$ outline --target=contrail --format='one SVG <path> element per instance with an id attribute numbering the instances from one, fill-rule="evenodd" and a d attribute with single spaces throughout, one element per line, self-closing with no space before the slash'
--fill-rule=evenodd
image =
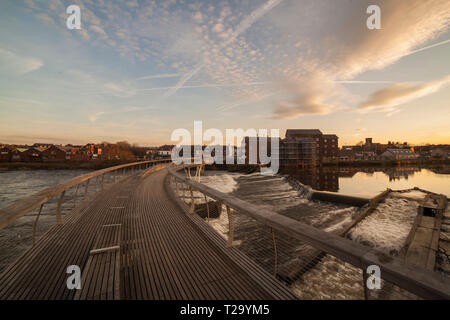
<path id="1" fill-rule="evenodd" d="M 242 20 L 236 28 L 229 40 L 224 43 L 223 46 L 227 45 L 233 41 L 241 34 L 249 28 L 259 19 L 274 8 L 284 0 L 271 0 L 266 3 L 252 12 L 251 14 Z"/>
<path id="2" fill-rule="evenodd" d="M 331 82 L 333 82 L 343 84 L 390 84 L 394 82 L 392 81 L 381 81 L 363 80 L 335 80 Z"/>
<path id="3" fill-rule="evenodd" d="M 439 46 L 446 44 L 450 42 L 450 39 L 449 39 L 442 41 L 422 48 L 421 48 L 408 52 L 405 54 L 394 56 L 390 59 L 395 59 L 405 57 L 419 52 L 423 51 Z"/>
<path id="4" fill-rule="evenodd" d="M 144 80 L 151 79 L 168 78 L 179 77 L 182 75 L 177 73 L 175 74 L 167 74 L 151 75 L 138 78 L 134 79 L 137 80 Z"/>
<path id="5" fill-rule="evenodd" d="M 188 73 L 183 76 L 178 82 L 175 87 L 171 89 L 164 94 L 164 97 L 169 97 L 178 91 L 178 89 L 179 89 L 184 86 L 187 81 L 189 80 L 197 73 L 202 69 L 204 65 L 203 64 L 199 64 L 192 70 Z"/>
<path id="6" fill-rule="evenodd" d="M 207 88 L 214 87 L 212 88 L 227 87 L 250 86 L 266 85 L 269 82 L 249 82 L 251 83 L 246 83 L 226 84 L 209 84 L 195 85 L 178 87 L 176 86 L 160 87 L 137 89 L 137 91 L 148 91 L 163 90 L 179 88 L 177 89 L 199 88 Z"/>
<path id="7" fill-rule="evenodd" d="M 232 34 L 229 40 L 224 43 L 221 47 L 223 47 L 229 44 L 235 40 L 238 36 L 244 32 L 249 28 L 260 18 L 270 11 L 276 6 L 284 0 L 270 0 L 260 7 L 253 11 L 250 15 L 243 19 L 236 29 Z M 169 97 L 178 91 L 178 89 L 184 86 L 187 81 L 188 81 L 201 70 L 203 69 L 205 63 L 200 63 L 192 70 L 181 78 L 174 88 L 168 91 L 164 96 Z"/>

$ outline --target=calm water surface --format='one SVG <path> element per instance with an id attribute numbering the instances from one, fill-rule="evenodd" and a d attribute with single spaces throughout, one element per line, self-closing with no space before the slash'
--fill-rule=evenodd
<path id="1" fill-rule="evenodd" d="M 12 171 L 0 172 L 0 208 L 5 207 L 44 189 L 88 172 L 90 170 L 20 170 L 16 171 Z"/>
<path id="2" fill-rule="evenodd" d="M 341 193 L 372 197 L 388 188 L 396 190 L 407 189 L 416 187 L 437 193 L 440 193 L 450 197 L 450 166 L 444 166 L 440 167 L 430 167 L 426 168 L 414 167 L 361 168 L 323 168 L 315 170 L 305 170 L 288 172 L 287 174 L 303 183 L 312 187 L 318 190 L 337 192 Z"/>

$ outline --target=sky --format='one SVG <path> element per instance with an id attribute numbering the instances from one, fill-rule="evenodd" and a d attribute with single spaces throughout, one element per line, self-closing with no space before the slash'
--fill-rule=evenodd
<path id="1" fill-rule="evenodd" d="M 193 121 L 202 120 L 204 129 L 279 129 L 282 137 L 287 128 L 319 128 L 322 132 L 338 134 L 340 145 L 354 144 L 371 136 L 375 142 L 407 141 L 413 144 L 450 143 L 450 1 L 446 0 L 201 0 L 108 1 L 104 0 L 1 0 L 0 8 L 0 143 L 75 143 L 128 141 L 144 146 L 171 143 L 171 133 L 178 128 L 193 130 Z M 81 30 L 68 30 L 66 7 L 77 4 L 81 11 Z M 367 29 L 368 6 L 374 4 L 381 8 L 381 30 Z"/>

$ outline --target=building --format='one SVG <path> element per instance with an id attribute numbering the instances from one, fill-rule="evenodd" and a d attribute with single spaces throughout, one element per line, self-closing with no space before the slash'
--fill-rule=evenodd
<path id="1" fill-rule="evenodd" d="M 441 148 L 435 148 L 430 151 L 430 155 L 432 159 L 442 159 L 442 160 L 446 159 L 450 159 L 450 152 L 449 148 L 439 147 Z"/>
<path id="2" fill-rule="evenodd" d="M 241 145 L 245 150 L 245 164 L 260 164 L 266 161 L 261 161 L 260 152 L 268 157 L 272 157 L 272 139 L 279 139 L 278 144 L 280 147 L 280 138 L 263 137 L 266 140 L 266 144 L 265 149 L 267 150 L 260 150 L 260 147 L 265 145 L 260 141 L 261 137 L 244 137 Z M 250 155 L 250 147 L 256 147 L 256 155 Z M 268 163 L 263 163 L 266 164 Z"/>
<path id="3" fill-rule="evenodd" d="M 32 161 L 30 162 L 42 161 L 42 150 L 34 147 L 30 148 L 29 148 L 23 152 L 23 155 L 26 160 L 22 160 L 25 161 Z"/>
<path id="4" fill-rule="evenodd" d="M 315 144 L 315 156 L 319 164 L 325 161 L 333 161 L 338 159 L 339 154 L 338 141 L 338 137 L 333 134 L 324 134 L 318 129 L 288 129 L 286 132 L 286 139 L 311 139 Z"/>
<path id="5" fill-rule="evenodd" d="M 388 149 L 382 154 L 381 155 L 381 159 L 384 160 L 409 160 L 416 159 L 420 156 L 419 155 L 415 153 L 410 149 Z"/>
<path id="6" fill-rule="evenodd" d="M 53 146 L 53 144 L 47 143 L 34 143 L 32 146 L 32 147 L 37 149 L 42 150 L 46 149 L 52 146 Z"/>
<path id="7" fill-rule="evenodd" d="M 66 152 L 63 148 L 58 146 L 53 145 L 41 151 L 42 155 L 42 161 L 50 162 L 65 161 L 66 159 Z"/>
<path id="8" fill-rule="evenodd" d="M 83 161 L 87 161 L 91 160 L 91 152 L 79 146 L 68 146 L 64 148 L 66 152 L 66 160 L 71 161 L 79 161 L 79 162 Z"/>
<path id="9" fill-rule="evenodd" d="M 281 141 L 280 148 L 280 167 L 287 168 L 310 167 L 317 165 L 316 144 L 313 139 L 298 139 L 286 138 Z"/>
<path id="10" fill-rule="evenodd" d="M 355 161 L 356 159 L 356 157 L 354 151 L 350 148 L 351 149 L 345 148 L 341 148 L 343 149 L 339 150 L 339 161 L 346 162 Z"/>
<path id="11" fill-rule="evenodd" d="M 159 147 L 157 153 L 158 157 L 162 157 L 166 158 L 171 156 L 172 149 L 175 147 L 172 145 L 164 145 Z"/>
<path id="12" fill-rule="evenodd" d="M 374 156 L 379 156 L 389 148 L 397 148 L 392 145 L 387 144 L 375 143 L 372 138 L 365 138 L 365 143 L 361 146 L 362 150 L 368 154 L 374 153 L 376 155 Z"/>
<path id="13" fill-rule="evenodd" d="M 338 139 L 337 135 L 333 134 L 324 134 L 323 137 L 323 156 L 324 160 L 330 161 L 337 160 L 339 156 Z"/>
<path id="14" fill-rule="evenodd" d="M 11 152 L 11 160 L 12 162 L 16 162 L 29 161 L 27 153 L 24 152 L 28 150 L 28 148 L 16 147 Z"/>
<path id="15" fill-rule="evenodd" d="M 0 162 L 9 162 L 11 158 L 11 150 L 6 146 L 0 146 Z"/>

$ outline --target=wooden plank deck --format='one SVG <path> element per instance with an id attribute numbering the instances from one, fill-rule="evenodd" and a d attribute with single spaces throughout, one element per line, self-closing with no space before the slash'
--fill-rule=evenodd
<path id="1" fill-rule="evenodd" d="M 226 248 L 226 244 L 203 221 L 187 216 L 163 186 L 167 171 L 163 169 L 143 179 L 142 174 L 133 176 L 99 193 L 93 200 L 78 207 L 64 218 L 64 224 L 53 227 L 30 249 L 0 275 L 0 299 L 111 299 L 115 298 L 130 299 L 296 299 L 294 295 L 284 286 L 242 254 Z M 67 290 L 66 282 L 68 275 L 65 271 L 69 265 L 79 265 L 82 273 L 82 290 Z"/>

